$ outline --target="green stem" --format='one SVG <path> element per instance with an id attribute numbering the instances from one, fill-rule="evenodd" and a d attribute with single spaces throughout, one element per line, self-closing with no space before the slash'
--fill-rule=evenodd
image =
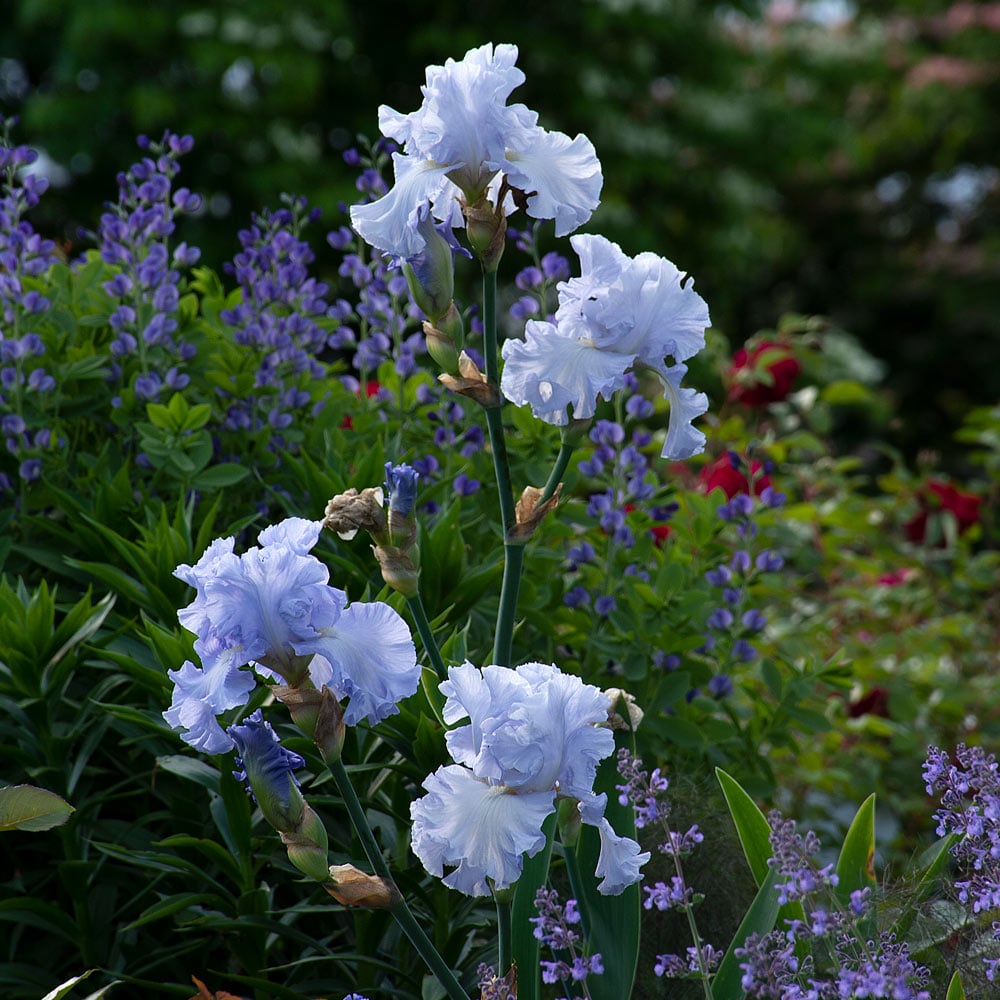
<path id="1" fill-rule="evenodd" d="M 375 873 L 398 891 L 387 864 L 379 846 L 342 760 L 338 759 L 327 763 L 367 857 Z M 463 990 L 454 973 L 441 956 L 400 894 L 400 902 L 389 909 L 394 918 L 440 983 L 451 1000 L 470 1000 L 468 994 Z"/>
<path id="2" fill-rule="evenodd" d="M 553 496 L 565 473 L 576 445 L 568 443 L 564 435 L 554 467 L 548 478 L 538 501 L 539 505 L 543 504 Z"/>
<path id="3" fill-rule="evenodd" d="M 506 892 L 502 895 L 495 898 L 497 914 L 498 946 L 498 974 L 502 979 L 507 973 L 511 964 L 511 931 L 512 925 L 511 921 L 513 896 L 512 892 Z"/>
<path id="4" fill-rule="evenodd" d="M 505 550 L 505 561 L 496 626 L 493 659 L 493 664 L 511 666 L 513 627 L 524 557 L 523 545 L 508 542 L 516 522 L 514 500 L 501 409 L 491 407 L 485 411 L 497 486 Z M 496 310 L 497 276 L 495 271 L 484 271 L 483 281 L 484 356 L 487 381 L 495 387 L 499 387 L 499 367 Z"/>
<path id="5" fill-rule="evenodd" d="M 419 635 L 434 669 L 441 680 L 445 680 L 447 676 L 447 669 L 433 634 L 433 632 L 419 593 L 406 598 Z"/>
<path id="6" fill-rule="evenodd" d="M 492 662 L 497 665 L 511 666 L 513 630 L 520 580 L 524 558 L 524 546 L 507 544 L 505 548 L 505 562 L 501 587 L 500 602 L 497 619 L 493 657 Z"/>

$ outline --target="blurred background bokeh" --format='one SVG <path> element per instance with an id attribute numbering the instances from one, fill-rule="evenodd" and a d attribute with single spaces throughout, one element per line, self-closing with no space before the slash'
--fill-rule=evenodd
<path id="1" fill-rule="evenodd" d="M 263 205 L 277 206 L 280 192 L 305 194 L 331 227 L 343 223 L 342 205 L 357 199 L 355 174 L 341 156 L 361 135 L 377 136 L 377 107 L 384 102 L 406 113 L 418 107 L 425 68 L 488 41 L 517 43 L 527 82 L 513 96 L 538 111 L 543 125 L 593 139 L 606 172 L 603 204 L 587 228 L 617 240 L 629 254 L 652 248 L 691 272 L 732 346 L 791 311 L 827 315 L 883 361 L 896 416 L 881 436 L 910 456 L 932 446 L 945 453 L 963 413 L 1000 397 L 1000 3 L 753 0 L 577 0 L 571 3 L 313 0 L 164 0 L 142 5 L 131 0 L 8 0 L 0 29 L 0 115 L 20 117 L 15 139 L 38 147 L 52 187 L 33 217 L 36 228 L 78 249 L 105 201 L 116 196 L 114 176 L 136 158 L 135 136 L 173 129 L 197 140 L 180 179 L 205 197 L 202 217 L 186 224 L 184 238 L 203 247 L 205 262 L 217 268 L 238 250 L 236 232 Z"/>

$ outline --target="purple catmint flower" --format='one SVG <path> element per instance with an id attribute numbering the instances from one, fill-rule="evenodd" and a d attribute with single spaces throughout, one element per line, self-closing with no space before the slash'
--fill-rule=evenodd
<path id="1" fill-rule="evenodd" d="M 838 879 L 832 864 L 819 868 L 810 860 L 819 852 L 820 842 L 811 830 L 804 837 L 797 832 L 795 820 L 784 819 L 776 809 L 767 814 L 771 829 L 769 840 L 773 854 L 767 863 L 788 880 L 776 886 L 779 901 L 782 905 L 790 900 L 801 900 L 822 888 L 837 886 Z"/>

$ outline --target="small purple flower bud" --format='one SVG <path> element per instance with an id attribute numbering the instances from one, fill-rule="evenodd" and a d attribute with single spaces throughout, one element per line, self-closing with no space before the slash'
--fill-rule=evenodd
<path id="1" fill-rule="evenodd" d="M 756 565 L 758 569 L 764 572 L 776 572 L 781 570 L 784 565 L 784 559 L 780 554 L 772 550 L 766 550 L 758 555 L 756 561 Z"/>
<path id="2" fill-rule="evenodd" d="M 745 550 L 737 550 L 734 554 L 730 564 L 734 573 L 741 574 L 749 573 L 752 565 L 751 557 L 749 552 Z"/>
<path id="3" fill-rule="evenodd" d="M 715 697 L 720 699 L 731 695 L 733 691 L 733 683 L 729 675 L 723 674 L 719 674 L 712 677 L 708 683 L 708 691 Z"/>

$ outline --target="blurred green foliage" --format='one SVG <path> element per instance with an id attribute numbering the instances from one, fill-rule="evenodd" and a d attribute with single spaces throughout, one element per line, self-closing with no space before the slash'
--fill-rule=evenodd
<path id="1" fill-rule="evenodd" d="M 64 186 L 49 193 L 37 219 L 40 228 L 79 244 L 79 229 L 114 192 L 110 179 L 134 154 L 134 135 L 172 130 L 194 134 L 198 145 L 185 166 L 184 182 L 206 196 L 206 212 L 184 232 L 216 269 L 237 247 L 212 221 L 225 216 L 240 224 L 283 192 L 305 193 L 329 215 L 339 202 L 355 200 L 351 173 L 338 156 L 361 133 L 375 135 L 380 102 L 404 111 L 417 107 L 424 68 L 489 40 L 517 42 L 528 82 L 514 96 L 539 111 L 544 124 L 591 136 L 604 162 L 606 198 L 589 227 L 619 241 L 628 253 L 652 248 L 691 272 L 712 307 L 714 323 L 736 344 L 786 310 L 830 315 L 889 365 L 888 384 L 901 404 L 889 434 L 907 452 L 947 445 L 947 431 L 972 406 L 1000 398 L 1000 343 L 997 304 L 1000 121 L 994 111 L 1000 101 L 1000 29 L 993 5 L 902 0 L 889 3 L 702 3 L 695 0 L 584 0 L 575 4 L 425 2 L 373 4 L 303 0 L 288 6 L 265 0 L 169 0 L 146 7 L 122 0 L 67 5 L 59 0 L 19 0 L 0 31 L 0 111 L 22 115 L 19 139 L 44 148 Z"/>

